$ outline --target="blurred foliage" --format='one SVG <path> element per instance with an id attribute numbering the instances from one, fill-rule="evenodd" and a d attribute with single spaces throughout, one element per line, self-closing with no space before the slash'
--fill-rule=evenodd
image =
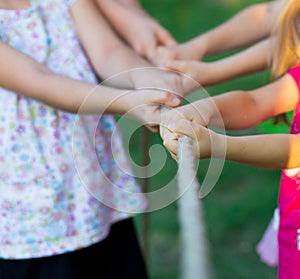
<path id="1" fill-rule="evenodd" d="M 213 191 L 203 200 L 207 230 L 207 236 L 210 247 L 210 256 L 216 279 L 230 279 L 234 278 L 253 279 L 267 279 L 276 277 L 276 268 L 271 268 L 262 263 L 256 253 L 255 248 L 270 220 L 277 202 L 277 195 L 280 176 L 280 172 L 246 166 L 230 162 L 226 162 L 221 176 Z M 142 0 L 141 2 L 146 10 L 171 32 L 178 42 L 184 42 L 206 31 L 223 22 L 243 8 L 251 4 L 262 2 L 257 0 L 162 0 Z M 163 209 L 150 213 L 150 244 L 149 269 L 152 279 L 170 279 L 178 278 L 180 273 L 180 254 L 178 240 L 179 227 L 177 221 L 176 202 Z M 236 89 L 251 89 L 269 83 L 268 72 L 263 72 L 234 80 L 218 86 L 207 88 L 208 94 L 213 95 Z M 176 164 L 168 154 L 168 160 L 164 167 L 158 174 L 151 178 L 151 190 L 156 189 L 163 186 L 176 172 Z M 288 127 L 283 124 L 274 127 L 271 120 L 255 128 L 235 134 L 288 132 Z M 141 163 L 141 153 L 140 130 L 135 135 L 130 142 L 130 150 L 133 160 L 137 163 Z M 199 180 L 203 178 L 207 169 L 208 161 L 202 161 L 199 168 Z M 161 140 L 157 134 L 151 134 L 151 144 L 161 144 Z M 135 221 L 140 232 L 142 216 L 138 216 Z M 160 153 L 156 153 L 152 158 L 155 163 L 160 160 Z M 191 98 L 197 99 L 197 92 Z M 126 137 L 126 129 L 124 131 Z"/>

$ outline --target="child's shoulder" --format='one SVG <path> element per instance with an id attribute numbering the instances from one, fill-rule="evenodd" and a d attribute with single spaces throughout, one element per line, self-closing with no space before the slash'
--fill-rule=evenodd
<path id="1" fill-rule="evenodd" d="M 300 78 L 300 64 L 298 64 L 294 66 L 288 70 L 287 74 L 289 74 L 296 78 Z"/>
<path id="2" fill-rule="evenodd" d="M 293 77 L 293 78 L 297 84 L 300 91 L 300 64 L 299 64 L 297 65 L 296 65 L 290 69 L 287 73 L 288 74 Z"/>

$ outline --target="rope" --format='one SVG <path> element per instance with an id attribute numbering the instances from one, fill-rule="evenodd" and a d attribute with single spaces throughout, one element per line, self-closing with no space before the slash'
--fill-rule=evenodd
<path id="1" fill-rule="evenodd" d="M 202 203 L 198 196 L 200 186 L 197 180 L 195 165 L 195 159 L 193 155 L 190 140 L 187 136 L 183 136 L 179 139 L 178 156 L 179 160 L 178 167 L 178 190 L 180 195 L 182 195 L 178 200 L 178 215 L 180 228 L 181 250 L 181 279 L 210 279 L 211 277 L 209 265 L 207 244 L 205 234 L 205 227 L 203 217 Z"/>
<path id="2" fill-rule="evenodd" d="M 148 193 L 150 189 L 149 190 L 150 183 L 149 172 L 149 161 L 150 163 L 148 152 L 149 148 L 150 134 L 149 130 L 145 127 L 142 127 L 141 150 L 142 148 L 142 165 L 144 168 L 143 178 L 142 182 L 143 192 Z M 143 251 L 146 265 L 148 266 L 149 264 L 149 259 L 150 255 L 149 250 L 149 217 L 150 217 L 148 212 L 144 213 L 143 212 L 142 221 L 142 237 Z"/>

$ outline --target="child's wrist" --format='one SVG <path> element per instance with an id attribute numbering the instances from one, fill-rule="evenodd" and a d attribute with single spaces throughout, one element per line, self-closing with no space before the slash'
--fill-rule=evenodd
<path id="1" fill-rule="evenodd" d="M 208 52 L 208 48 L 209 44 L 208 43 L 208 38 L 204 35 L 202 35 L 190 41 L 189 43 L 194 54 L 197 58 L 198 60 L 202 60 L 207 54 Z"/>
<path id="2" fill-rule="evenodd" d="M 131 102 L 132 98 L 129 97 L 133 92 L 130 93 L 130 90 L 128 90 L 112 89 L 116 92 L 114 93 L 115 97 L 114 98 L 108 105 L 109 110 L 113 112 L 115 114 L 122 115 L 128 113 L 133 107 L 133 102 Z"/>
<path id="3" fill-rule="evenodd" d="M 204 84 L 202 85 L 207 86 L 212 86 L 217 84 L 222 81 L 219 74 L 219 68 L 218 61 L 214 61 L 210 62 L 202 62 L 205 63 L 205 73 L 206 79 Z"/>
<path id="4" fill-rule="evenodd" d="M 208 157 L 218 159 L 224 160 L 227 156 L 227 136 L 222 134 L 220 134 L 212 130 L 209 131 L 210 135 L 210 148 L 209 152 Z"/>
<path id="5" fill-rule="evenodd" d="M 211 120 L 214 116 L 216 111 L 216 107 L 214 103 L 210 97 L 205 98 L 205 99 L 198 101 L 200 103 L 197 106 L 198 115 L 201 116 L 202 121 L 203 121 L 205 126 L 209 126 L 211 124 Z"/>
<path id="6" fill-rule="evenodd" d="M 200 125 L 204 126 L 208 126 L 209 121 L 210 117 L 209 115 L 210 113 L 205 109 L 201 109 L 206 106 L 201 106 L 195 105 L 194 102 L 183 107 L 181 108 L 184 108 L 184 112 L 183 113 L 185 117 L 186 118 Z"/>

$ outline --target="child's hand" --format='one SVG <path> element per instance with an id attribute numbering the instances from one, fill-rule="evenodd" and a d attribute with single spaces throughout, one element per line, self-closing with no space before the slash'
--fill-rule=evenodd
<path id="1" fill-rule="evenodd" d="M 154 68 L 145 68 L 141 69 L 134 70 L 131 74 L 131 78 L 133 81 L 132 87 L 137 89 L 144 88 L 159 89 L 163 91 L 170 92 L 181 97 L 185 96 L 192 91 L 196 89 L 198 84 L 194 81 L 188 78 L 183 76 L 178 73 L 167 70 L 160 69 Z"/>
<path id="2" fill-rule="evenodd" d="M 200 44 L 200 45 L 196 47 L 193 42 L 194 41 L 190 41 L 179 45 L 171 46 L 161 46 L 157 48 L 156 53 L 155 60 L 151 61 L 157 65 L 163 64 L 168 61 L 173 60 L 200 60 L 204 57 L 206 52 L 205 45 L 206 44 Z"/>
<path id="3" fill-rule="evenodd" d="M 153 132 L 158 132 L 159 128 L 158 126 L 160 122 L 161 111 L 160 110 L 161 106 L 165 106 L 171 108 L 177 107 L 181 103 L 181 99 L 177 96 L 173 94 L 165 92 L 161 90 L 153 90 L 143 89 L 130 92 L 126 94 L 124 103 L 127 108 L 128 115 L 134 118 L 146 126 L 150 130 Z"/>
<path id="4" fill-rule="evenodd" d="M 146 18 L 145 17 L 140 19 L 138 24 L 135 24 L 134 30 L 128 34 L 127 39 L 136 52 L 146 58 L 150 61 L 155 61 L 157 47 L 162 46 L 172 46 L 177 44 L 169 32 L 156 21 L 150 17 Z M 132 34 L 132 36 L 129 35 Z"/>
<path id="5" fill-rule="evenodd" d="M 170 47 L 176 45 L 177 43 L 170 33 L 153 18 L 143 11 L 141 9 L 138 13 L 135 9 L 126 8 L 127 18 L 123 23 L 123 26 L 119 27 L 119 31 L 122 36 L 135 51 L 140 55 L 144 57 L 149 61 L 153 61 L 155 58 L 157 48 L 161 46 Z"/>
<path id="6" fill-rule="evenodd" d="M 204 102 L 202 108 L 198 107 L 197 108 L 192 104 L 187 105 L 179 107 L 180 108 L 172 109 L 167 111 L 165 110 L 161 113 L 160 124 L 160 132 L 162 139 L 166 138 L 169 133 L 170 135 L 170 130 L 169 126 L 175 125 L 175 124 L 180 122 L 183 119 L 188 121 L 189 122 L 194 123 L 198 125 L 206 126 L 207 123 L 209 118 L 209 112 L 205 110 L 207 107 Z"/>
<path id="7" fill-rule="evenodd" d="M 137 53 L 151 61 L 158 46 L 172 46 L 177 44 L 177 43 L 170 33 L 142 8 L 138 1 L 116 1 L 98 0 L 96 1 L 105 15 L 121 37 L 134 49 Z"/>
<path id="8" fill-rule="evenodd" d="M 165 146 L 171 154 L 174 159 L 177 160 L 178 152 L 178 140 L 180 136 L 185 135 L 191 138 L 192 145 L 192 149 L 194 156 L 198 159 L 203 158 L 207 158 L 211 156 L 212 145 L 215 141 L 214 138 L 217 138 L 217 134 L 209 129 L 201 125 L 192 122 L 186 119 L 181 119 L 179 122 L 173 123 L 168 126 L 168 132 L 162 136 L 163 142 Z"/>

